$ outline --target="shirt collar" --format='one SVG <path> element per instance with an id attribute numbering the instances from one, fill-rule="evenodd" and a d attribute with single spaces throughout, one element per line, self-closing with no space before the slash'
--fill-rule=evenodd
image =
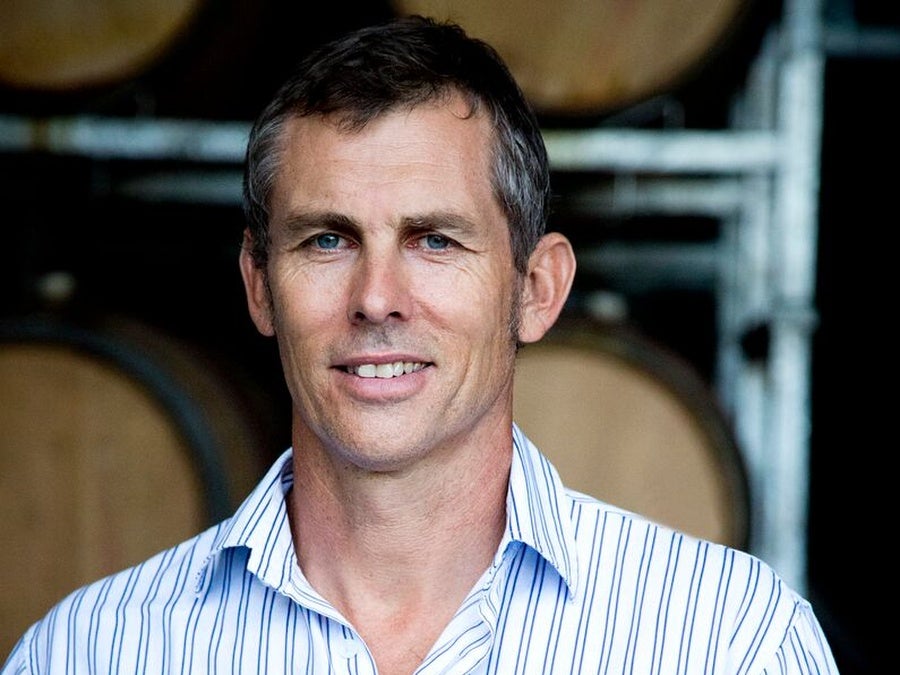
<path id="1" fill-rule="evenodd" d="M 571 516 L 571 500 L 567 499 L 566 490 L 556 469 L 528 438 L 518 426 L 513 424 L 513 453 L 507 500 L 507 535 L 510 540 L 520 542 L 532 548 L 551 564 L 567 584 L 570 594 L 574 593 L 578 582 L 578 570 L 574 532 Z"/>
<path id="2" fill-rule="evenodd" d="M 513 452 L 507 498 L 507 532 L 498 555 L 502 553 L 510 542 L 520 542 L 532 548 L 554 567 L 566 583 L 570 592 L 574 593 L 578 578 L 576 551 L 570 504 L 558 472 L 515 423 L 513 429 Z M 248 568 L 275 588 L 282 588 L 291 575 L 291 567 L 297 564 L 288 522 L 285 495 L 293 482 L 292 449 L 287 449 L 276 461 L 232 517 L 225 521 L 217 534 L 209 555 L 198 577 L 198 589 L 202 586 L 210 564 L 223 550 L 235 547 L 249 548 Z M 271 561 L 282 561 L 273 567 Z"/>
<path id="3" fill-rule="evenodd" d="M 290 567 L 297 564 L 289 525 L 285 495 L 293 482 L 292 448 L 288 448 L 277 459 L 231 518 L 224 521 L 215 537 L 209 554 L 198 575 L 197 584 L 198 591 L 208 577 L 210 564 L 226 549 L 244 547 L 249 551 L 247 567 L 274 588 L 282 588 L 291 575 Z"/>

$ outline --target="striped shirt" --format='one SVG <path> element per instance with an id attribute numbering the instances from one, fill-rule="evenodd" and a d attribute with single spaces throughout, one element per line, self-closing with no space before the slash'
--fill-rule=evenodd
<path id="1" fill-rule="evenodd" d="M 466 598 L 416 672 L 497 674 L 652 673 L 837 673 L 837 667 L 811 606 L 780 579 L 769 566 L 749 554 L 679 533 L 564 487 L 555 469 L 516 427 L 507 502 L 507 528 L 492 563 Z M 76 590 L 24 633 L 0 674 L 281 673 L 376 674 L 371 654 L 351 624 L 308 583 L 298 565 L 290 533 L 284 495 L 293 482 L 290 449 L 283 454 L 232 517 L 193 538 L 138 565 Z"/>

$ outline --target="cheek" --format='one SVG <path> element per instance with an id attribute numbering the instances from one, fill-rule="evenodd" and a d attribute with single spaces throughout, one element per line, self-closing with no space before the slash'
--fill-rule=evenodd
<path id="1" fill-rule="evenodd" d="M 272 319 L 275 336 L 284 370 L 294 378 L 302 379 L 314 369 L 305 366 L 310 359 L 323 354 L 323 345 L 328 343 L 330 338 L 327 333 L 329 326 L 333 329 L 333 303 L 322 302 L 322 295 L 319 291 L 309 288 L 280 284 L 272 288 L 273 303 L 272 308 Z"/>
<path id="2" fill-rule="evenodd" d="M 473 342 L 492 344 L 500 342 L 500 349 L 505 348 L 505 343 L 516 338 L 515 332 L 511 332 L 517 315 L 517 276 L 508 272 L 488 267 L 480 268 L 455 269 L 446 274 L 432 270 L 415 284 L 417 304 L 432 322 L 453 333 L 467 333 Z"/>
<path id="3" fill-rule="evenodd" d="M 323 384 L 316 379 L 323 371 L 320 361 L 325 353 L 325 347 L 335 338 L 333 333 L 325 334 L 322 327 L 327 323 L 323 316 L 313 321 L 309 318 L 317 316 L 314 309 L 298 306 L 298 303 L 286 303 L 276 301 L 274 315 L 275 335 L 285 383 L 295 405 L 304 410 L 310 409 L 319 395 L 315 393 L 324 391 Z"/>
<path id="4" fill-rule="evenodd" d="M 271 292 L 273 299 L 276 330 L 299 332 L 296 324 L 302 324 L 302 333 L 307 334 L 310 328 L 332 317 L 337 310 L 341 293 L 340 278 L 322 271 L 299 267 L 295 269 L 280 270 L 277 276 L 273 277 Z"/>

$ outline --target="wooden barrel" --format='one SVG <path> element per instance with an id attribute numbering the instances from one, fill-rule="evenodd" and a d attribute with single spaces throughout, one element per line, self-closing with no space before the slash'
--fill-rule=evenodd
<path id="1" fill-rule="evenodd" d="M 566 321 L 553 328 L 543 341 L 523 347 L 518 357 L 514 397 L 515 420 L 558 468 L 566 485 L 696 536 L 746 549 L 749 535 L 749 499 L 743 462 L 729 425 L 704 381 L 688 363 L 632 328 L 589 321 Z"/>
<path id="2" fill-rule="evenodd" d="M 323 6 L 312 12 L 307 4 L 277 0 L 1 0 L 0 5 L 0 110 L 36 117 L 81 114 L 112 116 L 175 117 L 235 120 L 255 118 L 295 62 L 313 46 L 352 27 L 382 21 L 392 15 L 386 0 L 363 0 Z"/>
<path id="3" fill-rule="evenodd" d="M 15 639 L 56 601 L 76 587 L 126 567 L 191 536 L 230 513 L 265 470 L 268 449 L 259 446 L 264 437 L 257 417 L 233 389 L 234 383 L 204 354 L 141 323 L 119 321 L 88 329 L 53 322 L 17 321 L 0 324 L 0 525 L 0 565 L 9 583 L 0 585 L 0 652 L 8 653 Z"/>
<path id="4" fill-rule="evenodd" d="M 551 117 L 588 117 L 615 111 L 672 89 L 695 75 L 700 66 L 723 47 L 742 22 L 751 0 L 558 0 L 506 0 L 498 3 L 479 0 L 392 0 L 398 14 L 422 14 L 459 23 L 473 35 L 491 43 L 505 59 L 524 92 L 539 113 Z"/>
<path id="5" fill-rule="evenodd" d="M 203 0 L 148 0 L 125 2 L 117 0 L 5 0 L 0 5 L 0 82 L 23 90 L 64 91 L 103 86 L 131 78 L 155 64 L 187 33 L 203 4 Z"/>

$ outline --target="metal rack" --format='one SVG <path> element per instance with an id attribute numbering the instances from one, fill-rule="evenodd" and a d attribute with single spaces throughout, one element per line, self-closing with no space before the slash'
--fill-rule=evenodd
<path id="1" fill-rule="evenodd" d="M 795 588 L 806 590 L 806 535 L 808 488 L 811 342 L 816 320 L 814 304 L 824 61 L 822 4 L 816 0 L 786 1 L 781 23 L 770 30 L 754 63 L 746 87 L 734 105 L 730 130 L 718 132 L 564 132 L 547 135 L 551 156 L 556 166 L 632 173 L 649 172 L 676 177 L 665 182 L 633 180 L 626 197 L 607 196 L 607 208 L 713 215 L 722 221 L 722 233 L 715 247 L 714 280 L 718 312 L 717 392 L 734 422 L 747 467 L 751 493 L 752 551 L 772 564 Z M 766 335 L 766 350 L 763 356 L 748 353 L 741 344 L 752 331 Z M 682 265 L 702 270 L 696 254 Z"/>
<path id="2" fill-rule="evenodd" d="M 643 131 L 619 129 L 547 130 L 546 139 L 553 168 L 628 176 L 627 189 L 599 189 L 582 197 L 587 208 L 600 215 L 620 211 L 713 216 L 723 223 L 719 240 L 713 246 L 615 251 L 584 249 L 578 262 L 588 267 L 611 265 L 610 254 L 624 255 L 629 265 L 651 269 L 671 263 L 687 274 L 708 274 L 715 288 L 719 339 L 716 360 L 716 388 L 734 424 L 749 473 L 753 530 L 752 552 L 767 560 L 801 593 L 806 589 L 806 531 L 809 451 L 811 338 L 817 321 L 814 304 L 820 147 L 825 49 L 822 0 L 785 0 L 782 21 L 771 29 L 754 64 L 747 85 L 733 107 L 731 128 L 723 131 Z M 240 197 L 240 171 L 248 124 L 156 119 L 116 119 L 82 116 L 46 119 L 0 116 L 0 152 L 36 151 L 79 155 L 96 159 L 167 160 L 183 163 L 183 169 L 144 174 L 115 186 L 120 193 L 143 199 L 161 198 L 205 203 L 238 204 Z M 748 355 L 741 345 L 749 331 L 762 331 L 768 338 L 766 356 Z"/>

